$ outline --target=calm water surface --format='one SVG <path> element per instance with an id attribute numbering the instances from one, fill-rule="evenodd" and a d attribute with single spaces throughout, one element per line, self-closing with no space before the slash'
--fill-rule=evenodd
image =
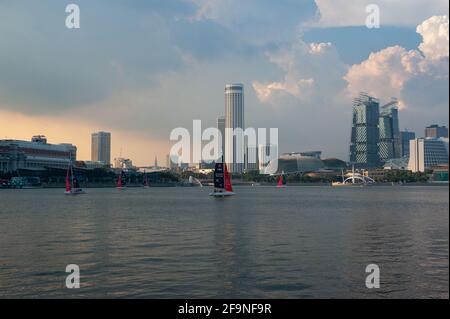
<path id="1" fill-rule="evenodd" d="M 169 188 L 129 189 L 123 192 L 112 189 L 89 189 L 87 196 L 65 197 L 60 190 L 0 190 L 0 298 L 55 298 L 59 297 L 82 298 L 355 298 L 449 298 L 449 187 L 378 187 L 359 189 L 334 189 L 330 187 L 291 187 L 281 190 L 271 187 L 237 188 L 238 196 L 225 199 L 212 199 L 207 196 L 209 188 Z M 81 290 L 65 289 L 65 266 L 77 263 L 81 269 Z M 366 265 L 376 263 L 381 268 L 381 289 L 369 290 L 365 287 Z"/>

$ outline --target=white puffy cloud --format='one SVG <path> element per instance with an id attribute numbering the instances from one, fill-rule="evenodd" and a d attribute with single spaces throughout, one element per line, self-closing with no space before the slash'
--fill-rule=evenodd
<path id="1" fill-rule="evenodd" d="M 308 79 L 292 80 L 287 77 L 284 82 L 275 82 L 263 84 L 258 82 L 257 81 L 253 83 L 253 87 L 256 93 L 258 98 L 261 102 L 265 102 L 269 101 L 272 97 L 278 93 L 287 93 L 292 95 L 300 99 L 309 99 L 310 95 L 310 90 L 314 84 L 314 79 Z"/>
<path id="2" fill-rule="evenodd" d="M 353 65 L 344 78 L 348 82 L 347 93 L 351 96 L 355 96 L 360 91 L 365 91 L 382 99 L 389 99 L 394 96 L 399 97 L 401 104 L 405 107 L 417 106 L 412 99 L 407 98 L 412 95 L 410 82 L 414 81 L 414 95 L 417 95 L 417 89 L 425 96 L 432 94 L 442 97 L 442 103 L 448 100 L 448 93 L 437 91 L 430 92 L 431 83 L 438 81 L 448 81 L 448 48 L 449 44 L 448 29 L 448 16 L 434 16 L 420 24 L 416 31 L 423 36 L 423 41 L 419 47 L 420 50 L 407 50 L 399 46 L 390 47 L 370 55 L 368 59 L 359 64 Z M 420 88 L 420 83 L 424 83 L 424 87 Z M 440 84 L 435 88 L 443 88 Z"/>
<path id="3" fill-rule="evenodd" d="M 416 25 L 431 16 L 444 14 L 448 14 L 449 10 L 449 4 L 448 0 L 411 0 L 407 1 L 401 0 L 380 0 L 376 1 L 370 0 L 315 0 L 320 12 L 320 17 L 319 22 L 315 24 L 323 27 L 364 26 L 368 14 L 366 11 L 367 6 L 371 4 L 379 5 L 381 26 L 386 25 Z"/>
<path id="4" fill-rule="evenodd" d="M 268 53 L 269 60 L 283 70 L 285 74 L 284 78 L 280 81 L 273 82 L 265 82 L 253 81 L 253 87 L 259 100 L 264 103 L 278 104 L 282 104 L 280 99 L 288 97 L 294 98 L 304 103 L 310 102 L 319 94 L 325 90 L 330 93 L 336 92 L 336 81 L 340 82 L 342 77 L 346 70 L 345 65 L 341 62 L 334 46 L 330 43 L 306 43 L 300 39 L 292 47 L 283 49 L 275 53 Z"/>
<path id="5" fill-rule="evenodd" d="M 417 27 L 417 32 L 422 35 L 423 41 L 419 48 L 427 58 L 434 60 L 438 60 L 442 58 L 449 57 L 449 20 L 447 16 L 434 16 L 429 19 L 425 21 Z"/>

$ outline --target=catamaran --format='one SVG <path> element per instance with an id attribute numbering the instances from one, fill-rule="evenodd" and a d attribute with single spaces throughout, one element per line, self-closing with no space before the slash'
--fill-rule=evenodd
<path id="1" fill-rule="evenodd" d="M 214 176 L 214 191 L 208 195 L 214 197 L 225 197 L 235 195 L 231 184 L 231 180 L 230 176 L 228 172 L 226 163 L 216 163 L 215 167 Z"/>
<path id="2" fill-rule="evenodd" d="M 65 180 L 66 188 L 65 195 L 78 195 L 85 194 L 85 191 L 80 187 L 78 179 L 74 176 L 73 169 L 72 161 L 70 161 L 66 176 L 66 182 Z"/>
<path id="3" fill-rule="evenodd" d="M 374 184 L 375 184 L 375 180 L 364 174 L 362 174 L 355 172 L 355 170 L 354 165 L 352 168 L 352 172 L 346 175 L 344 175 L 343 169 L 342 171 L 342 182 L 332 182 L 332 186 L 335 187 L 359 187 L 370 186 Z"/>

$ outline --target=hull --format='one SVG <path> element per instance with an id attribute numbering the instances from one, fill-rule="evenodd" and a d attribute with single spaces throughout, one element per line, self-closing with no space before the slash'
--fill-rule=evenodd
<path id="1" fill-rule="evenodd" d="M 235 193 L 233 192 L 213 192 L 208 195 L 212 197 L 217 197 L 219 198 L 223 197 L 227 197 L 235 195 Z"/>
<path id="2" fill-rule="evenodd" d="M 66 190 L 65 195 L 72 196 L 73 196 L 85 194 L 87 193 L 81 189 L 76 189 L 71 191 L 67 191 Z"/>
<path id="3" fill-rule="evenodd" d="M 338 182 L 340 183 L 332 183 L 332 187 L 367 187 L 372 185 L 370 184 L 356 184 L 346 183 L 342 183 Z"/>

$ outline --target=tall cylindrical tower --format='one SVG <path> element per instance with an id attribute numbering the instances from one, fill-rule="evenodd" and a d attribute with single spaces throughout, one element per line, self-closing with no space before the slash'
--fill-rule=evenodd
<path id="1" fill-rule="evenodd" d="M 225 139 L 225 161 L 229 168 L 230 172 L 236 173 L 240 173 L 244 172 L 244 168 L 245 158 L 244 160 L 245 144 L 243 130 L 245 130 L 244 113 L 244 89 L 243 84 L 227 84 L 225 87 L 225 126 L 226 130 Z"/>

